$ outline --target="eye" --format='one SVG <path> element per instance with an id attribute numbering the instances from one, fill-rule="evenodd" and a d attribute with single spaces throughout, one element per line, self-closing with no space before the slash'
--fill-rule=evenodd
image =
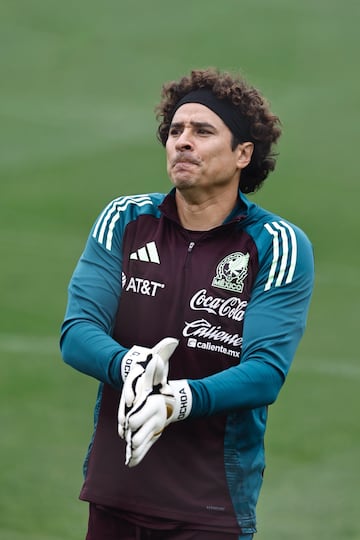
<path id="1" fill-rule="evenodd" d="M 169 135 L 173 136 L 177 136 L 180 132 L 180 129 L 177 127 L 171 127 L 169 131 Z"/>
<path id="2" fill-rule="evenodd" d="M 204 128 L 198 128 L 197 132 L 201 135 L 205 135 L 210 134 L 210 131 L 208 129 Z"/>
<path id="3" fill-rule="evenodd" d="M 202 123 L 202 122 L 194 126 L 195 130 L 196 133 L 201 136 L 208 136 L 214 134 L 214 128 L 206 123 Z"/>

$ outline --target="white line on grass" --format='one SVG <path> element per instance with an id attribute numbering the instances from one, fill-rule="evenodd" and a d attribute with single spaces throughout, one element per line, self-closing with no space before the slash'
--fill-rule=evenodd
<path id="1" fill-rule="evenodd" d="M 343 377 L 343 378 L 360 379 L 360 366 L 356 364 L 355 358 L 342 358 L 337 361 L 333 359 L 329 360 L 325 360 L 324 358 L 311 358 L 311 365 L 301 365 L 301 360 L 298 359 L 294 365 L 293 371 L 301 373 L 316 373 L 328 376 Z"/>
<path id="2" fill-rule="evenodd" d="M 23 353 L 46 354 L 53 354 L 59 352 L 59 345 L 58 347 L 59 337 L 43 336 L 30 336 L 10 334 L 0 334 L 0 353 Z"/>

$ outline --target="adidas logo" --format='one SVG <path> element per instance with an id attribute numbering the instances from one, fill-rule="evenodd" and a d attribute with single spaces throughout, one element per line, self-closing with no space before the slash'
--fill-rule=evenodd
<path id="1" fill-rule="evenodd" d="M 145 246 L 130 254 L 130 259 L 135 260 L 139 260 L 145 262 L 149 262 L 153 263 L 160 264 L 160 261 L 156 245 L 154 241 L 153 241 L 146 244 Z"/>

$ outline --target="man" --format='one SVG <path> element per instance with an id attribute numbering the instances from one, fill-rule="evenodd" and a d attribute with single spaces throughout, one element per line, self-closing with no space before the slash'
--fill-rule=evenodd
<path id="1" fill-rule="evenodd" d="M 158 136 L 166 149 L 168 174 L 174 188 L 166 195 L 158 193 L 119 197 L 107 206 L 96 221 L 70 283 L 68 305 L 60 344 L 65 362 L 100 381 L 95 411 L 95 428 L 84 468 L 85 478 L 80 497 L 91 504 L 87 540 L 133 540 L 137 538 L 176 540 L 250 540 L 256 531 L 255 511 L 264 472 L 264 437 L 268 405 L 274 402 L 284 381 L 304 330 L 313 284 L 313 255 L 308 238 L 295 226 L 249 201 L 244 194 L 255 192 L 275 166 L 273 148 L 280 135 L 280 123 L 260 93 L 241 78 L 211 69 L 194 71 L 177 81 L 164 85 L 158 112 Z"/>

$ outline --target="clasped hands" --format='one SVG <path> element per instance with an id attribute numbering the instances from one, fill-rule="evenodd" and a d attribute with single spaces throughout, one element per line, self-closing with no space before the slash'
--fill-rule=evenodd
<path id="1" fill-rule="evenodd" d="M 185 419 L 190 413 L 192 401 L 191 390 L 186 380 L 168 381 L 169 360 L 178 344 L 178 340 L 174 338 L 164 338 L 151 349 L 138 346 L 132 347 L 124 357 L 121 366 L 124 383 L 120 399 L 118 414 L 118 433 L 126 442 L 126 451 L 125 464 L 132 468 L 140 463 L 152 446 L 160 437 L 163 431 L 170 423 Z"/>

